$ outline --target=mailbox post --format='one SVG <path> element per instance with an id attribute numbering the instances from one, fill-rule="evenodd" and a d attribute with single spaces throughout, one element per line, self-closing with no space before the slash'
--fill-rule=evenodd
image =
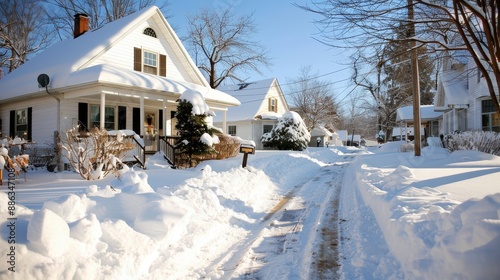
<path id="1" fill-rule="evenodd" d="M 240 147 L 240 153 L 242 153 L 244 154 L 243 158 L 242 167 L 245 168 L 247 164 L 248 153 L 249 154 L 255 154 L 255 147 L 251 145 L 241 144 Z"/>

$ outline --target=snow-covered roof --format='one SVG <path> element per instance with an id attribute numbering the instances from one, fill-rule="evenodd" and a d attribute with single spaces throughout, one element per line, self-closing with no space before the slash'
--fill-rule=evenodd
<path id="1" fill-rule="evenodd" d="M 438 119 L 442 114 L 442 112 L 435 112 L 434 109 L 434 105 L 421 105 L 420 108 L 420 117 L 422 122 L 432 120 Z M 405 106 L 407 107 L 402 107 L 397 109 L 397 115 L 396 119 L 397 121 L 401 121 L 412 122 L 413 120 L 413 106 Z"/>
<path id="2" fill-rule="evenodd" d="M 464 105 L 468 104 L 468 97 L 467 78 L 464 74 L 457 71 L 452 70 L 448 70 L 441 74 L 439 78 L 438 91 L 435 98 L 435 110 L 443 111 L 448 110 L 450 106 L 457 105 Z"/>
<path id="3" fill-rule="evenodd" d="M 86 32 L 75 39 L 71 38 L 57 43 L 53 45 L 21 66 L 17 69 L 0 80 L 0 87 L 2 91 L 0 101 L 36 95 L 46 94 L 44 90 L 38 88 L 37 77 L 44 72 L 50 77 L 49 90 L 56 91 L 84 85 L 91 83 L 103 83 L 118 84 L 127 86 L 174 92 L 180 94 L 187 88 L 194 89 L 206 94 L 205 98 L 219 100 L 236 105 L 240 103 L 235 99 L 221 92 L 210 89 L 206 80 L 194 64 L 177 36 L 157 7 L 153 6 L 142 10 L 109 23 L 98 29 Z M 151 17 L 162 22 L 162 30 L 170 35 L 175 43 L 172 47 L 181 60 L 184 66 L 188 68 L 193 82 L 176 81 L 153 75 L 145 74 L 135 71 L 120 68 L 109 65 L 97 65 L 88 67 L 94 60 L 114 45 L 117 44 L 135 28 Z"/>
<path id="4" fill-rule="evenodd" d="M 338 130 L 337 132 L 339 136 L 339 139 L 342 141 L 347 141 L 347 138 L 348 134 L 347 130 Z"/>
<path id="5" fill-rule="evenodd" d="M 221 86 L 217 89 L 228 94 L 240 101 L 241 105 L 236 108 L 229 109 L 226 115 L 227 120 L 237 121 L 254 119 L 257 115 L 260 107 L 266 96 L 273 86 L 278 86 L 277 91 L 282 92 L 278 85 L 276 78 L 270 78 L 268 79 L 246 83 Z M 281 115 L 273 112 L 267 112 L 261 115 L 262 119 L 276 119 L 282 116 Z M 217 117 L 213 120 L 218 121 Z"/>
<path id="6" fill-rule="evenodd" d="M 330 131 L 323 127 L 316 127 L 311 131 L 311 135 L 312 137 L 317 136 L 331 136 L 333 135 Z"/>

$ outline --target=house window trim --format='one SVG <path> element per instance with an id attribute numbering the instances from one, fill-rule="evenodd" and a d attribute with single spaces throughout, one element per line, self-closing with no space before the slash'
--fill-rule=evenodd
<path id="1" fill-rule="evenodd" d="M 92 109 L 93 107 L 97 107 L 100 114 L 100 105 L 98 104 L 89 104 L 88 108 L 89 112 L 88 114 L 89 122 L 89 128 L 93 128 L 96 127 L 100 128 L 100 118 L 98 121 L 94 122 L 92 118 Z M 108 108 L 112 108 L 113 110 L 113 128 L 106 128 L 106 114 L 105 117 L 105 122 L 104 129 L 109 130 L 116 130 L 118 124 L 117 123 L 117 106 L 106 105 L 105 108 L 105 112 L 107 107 Z M 98 124 L 96 125 L 93 124 Z"/>
<path id="2" fill-rule="evenodd" d="M 274 129 L 274 125 L 272 124 L 263 124 L 262 126 L 262 130 L 263 134 L 268 133 L 269 133 Z M 266 132 L 265 128 L 266 126 L 270 126 L 271 128 L 270 130 Z"/>
<path id="3" fill-rule="evenodd" d="M 15 126 L 14 128 L 15 136 L 19 136 L 21 138 L 25 139 L 27 138 L 28 130 L 28 108 L 26 107 L 26 108 L 15 109 Z M 24 111 L 25 112 L 24 117 L 24 123 L 19 123 L 20 119 L 23 120 L 22 113 L 20 113 Z M 21 129 L 18 127 L 23 127 L 21 126 L 25 126 L 25 129 Z"/>
<path id="4" fill-rule="evenodd" d="M 160 54 L 157 52 L 147 49 L 142 48 L 142 55 L 141 60 L 142 58 L 141 69 L 142 67 L 141 72 L 148 74 L 159 75 L 159 58 Z M 149 53 L 155 55 L 155 60 L 154 60 L 156 64 L 155 66 L 148 64 L 146 64 L 146 53 Z M 155 69 L 155 73 L 150 73 L 145 71 L 146 67 L 150 67 Z"/>
<path id="5" fill-rule="evenodd" d="M 277 114 L 278 110 L 278 102 L 277 98 L 273 97 L 270 97 L 268 103 L 269 101 L 268 106 L 268 111 L 272 112 L 276 112 Z"/>
<path id="6" fill-rule="evenodd" d="M 493 120 L 495 115 L 499 114 L 500 115 L 494 108 L 493 103 L 491 107 L 491 109 L 486 112 L 483 111 L 484 107 L 484 102 L 489 102 L 487 101 L 494 102 L 490 99 L 485 99 L 487 100 L 481 100 L 481 129 L 484 131 L 496 131 L 496 132 L 500 131 L 500 124 L 496 126 L 493 125 Z M 485 116 L 487 116 L 488 120 L 488 125 L 484 127 L 484 123 L 483 121 Z M 496 128 L 496 130 L 493 129 Z"/>
<path id="7" fill-rule="evenodd" d="M 237 126 L 235 125 L 228 125 L 228 130 L 227 130 L 229 135 L 236 136 L 237 134 Z M 232 134 L 231 131 L 232 133 L 232 128 L 234 128 L 234 132 Z"/>

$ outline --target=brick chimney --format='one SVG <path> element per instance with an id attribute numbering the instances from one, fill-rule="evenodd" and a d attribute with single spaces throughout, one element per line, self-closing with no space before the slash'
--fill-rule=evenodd
<path id="1" fill-rule="evenodd" d="M 83 34 L 87 31 L 89 30 L 89 22 L 88 15 L 81 13 L 74 15 L 74 38 L 76 38 Z"/>

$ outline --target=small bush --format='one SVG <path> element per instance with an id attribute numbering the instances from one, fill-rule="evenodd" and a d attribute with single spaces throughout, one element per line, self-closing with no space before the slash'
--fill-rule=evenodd
<path id="1" fill-rule="evenodd" d="M 500 156 L 500 134 L 492 131 L 463 131 L 465 132 L 460 132 L 446 135 L 445 140 L 445 144 L 447 149 L 451 152 L 459 150 L 474 150 L 495 155 Z"/>
<path id="2" fill-rule="evenodd" d="M 184 153 L 176 154 L 176 158 L 175 163 L 177 167 L 182 168 L 187 168 L 198 165 L 201 162 L 207 160 L 212 160 L 217 159 L 217 160 L 234 157 L 238 155 L 239 151 L 240 143 L 239 138 L 233 137 L 229 135 L 217 134 L 218 140 L 219 138 L 219 143 L 213 145 L 214 152 L 209 154 L 197 155 L 193 155 L 190 162 L 188 154 Z"/>
<path id="3" fill-rule="evenodd" d="M 121 167 L 121 160 L 128 151 L 134 148 L 133 144 L 129 142 L 124 142 L 116 137 L 112 137 L 108 135 L 107 131 L 103 129 L 95 128 L 86 133 L 80 133 L 77 128 L 73 128 L 66 131 L 60 142 L 60 148 L 64 151 L 62 154 L 68 161 L 75 172 L 79 173 L 82 178 L 89 180 L 101 179 L 110 173 L 116 173 Z"/>
<path id="4" fill-rule="evenodd" d="M 404 143 L 400 145 L 400 152 L 409 152 L 414 151 L 414 144 L 412 143 Z"/>

